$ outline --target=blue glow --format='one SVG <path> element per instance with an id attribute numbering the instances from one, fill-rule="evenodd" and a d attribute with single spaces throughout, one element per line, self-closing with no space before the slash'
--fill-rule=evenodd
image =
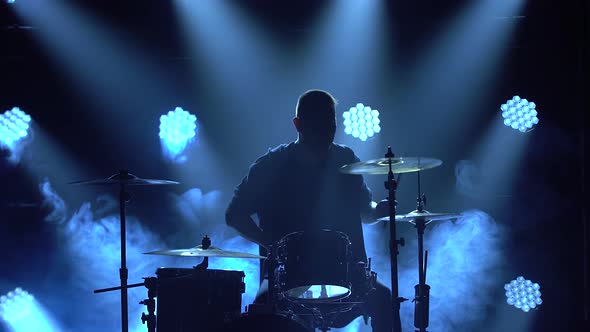
<path id="1" fill-rule="evenodd" d="M 424 243 L 428 250 L 428 270 L 427 283 L 431 286 L 429 330 L 443 332 L 457 331 L 457 325 L 465 328 L 461 330 L 478 330 L 466 326 L 485 319 L 488 314 L 486 305 L 494 300 L 493 289 L 502 279 L 493 272 L 501 268 L 504 253 L 501 249 L 504 231 L 490 216 L 478 210 L 463 211 L 463 217 L 455 222 L 438 223 L 428 227 L 424 235 Z M 388 235 L 375 225 L 363 225 L 367 254 L 372 259 L 372 270 L 377 271 L 378 280 L 386 286 L 390 286 L 390 259 L 387 248 Z M 417 241 L 415 235 L 412 240 L 407 241 L 403 251 L 401 251 L 398 266 L 400 296 L 410 298 L 414 296 L 414 287 L 418 282 L 416 263 Z M 408 301 L 401 305 L 402 331 L 414 331 L 414 305 Z M 462 303 L 460 312 L 446 305 L 446 302 Z M 361 330 L 353 330 L 365 332 L 371 331 L 370 326 Z M 456 240 L 449 242 L 449 237 Z"/>
<path id="2" fill-rule="evenodd" d="M 0 297 L 0 318 L 15 332 L 35 331 L 48 332 L 57 332 L 59 330 L 45 312 L 40 304 L 36 300 L 33 295 L 19 287 Z"/>
<path id="3" fill-rule="evenodd" d="M 522 99 L 518 96 L 514 96 L 513 98 L 500 106 L 504 120 L 504 125 L 524 133 L 533 130 L 535 125 L 539 123 L 538 114 L 536 110 L 536 105 L 534 102 L 530 102 L 526 99 Z"/>
<path id="4" fill-rule="evenodd" d="M 370 108 L 359 102 L 355 107 L 352 107 L 347 111 L 342 114 L 344 121 L 343 120 L 345 134 L 350 135 L 355 138 L 365 141 L 381 131 L 379 116 L 379 111 Z"/>
<path id="5" fill-rule="evenodd" d="M 524 312 L 528 312 L 532 309 L 536 309 L 542 302 L 540 289 L 540 285 L 524 278 L 523 276 L 519 276 L 508 284 L 503 285 L 506 291 L 507 303 L 514 306 L 519 309 L 523 310 Z"/>
<path id="6" fill-rule="evenodd" d="M 7 0 L 6 2 L 9 4 L 15 3 L 17 1 L 15 0 Z"/>
<path id="7" fill-rule="evenodd" d="M 17 107 L 14 107 L 0 115 L 0 146 L 8 148 L 12 150 L 28 136 L 30 127 L 31 117 Z"/>
<path id="8" fill-rule="evenodd" d="M 118 308 L 120 299 L 116 292 L 100 294 L 89 294 L 87 290 L 102 288 L 106 285 L 117 285 L 120 280 L 116 272 L 120 265 L 120 226 L 117 208 L 117 200 L 109 196 L 102 196 L 94 202 L 86 202 L 72 211 L 68 210 L 68 206 L 72 206 L 72 202 L 59 203 L 64 200 L 59 197 L 48 181 L 39 186 L 40 192 L 53 212 L 66 218 L 59 230 L 62 234 L 65 258 L 73 262 L 78 262 L 86 258 L 90 260 L 84 265 L 75 264 L 70 276 L 76 281 L 66 280 L 53 280 L 56 286 L 54 292 L 48 296 L 52 297 L 54 302 L 62 303 L 55 310 L 66 310 L 70 318 L 71 331 L 99 332 L 120 330 L 120 318 L 118 310 L 104 310 L 104 308 Z M 142 277 L 153 276 L 158 267 L 192 267 L 201 260 L 161 256 L 147 256 L 142 253 L 149 251 L 170 248 L 178 248 L 180 243 L 198 244 L 204 234 L 208 234 L 214 245 L 229 250 L 253 253 L 258 253 L 258 246 L 238 236 L 228 234 L 226 227 L 221 227 L 217 221 L 222 219 L 226 203 L 220 191 L 203 192 L 197 188 L 193 188 L 180 195 L 170 193 L 170 198 L 181 218 L 185 223 L 182 231 L 164 240 L 144 226 L 138 219 L 131 216 L 127 217 L 127 261 L 130 282 L 141 282 Z M 252 303 L 258 289 L 259 273 L 259 260 L 253 259 L 212 258 L 209 262 L 210 268 L 245 271 L 246 294 L 243 294 L 242 307 Z M 145 287 L 129 288 L 129 332 L 145 332 L 147 327 L 140 321 L 141 313 L 146 311 L 146 307 L 138 302 L 146 298 L 147 294 Z M 45 331 L 41 329 L 25 329 L 12 332 L 37 331 Z M 70 290 L 69 296 L 64 296 L 63 289 Z M 71 303 L 82 303 L 82 306 L 71 306 Z M 101 320 L 99 325 L 94 323 Z"/>
<path id="9" fill-rule="evenodd" d="M 160 117 L 159 136 L 163 145 L 165 154 L 170 160 L 178 162 L 183 161 L 182 154 L 190 143 L 194 141 L 198 131 L 196 121 L 197 121 L 197 117 L 177 106 L 174 111 L 171 111 Z"/>

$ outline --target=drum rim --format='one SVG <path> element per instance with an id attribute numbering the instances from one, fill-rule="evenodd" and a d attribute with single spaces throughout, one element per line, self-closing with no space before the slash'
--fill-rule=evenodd
<path id="1" fill-rule="evenodd" d="M 340 287 L 347 290 L 344 294 L 336 296 L 332 296 L 327 298 L 315 299 L 308 299 L 290 296 L 288 292 L 292 291 L 298 288 L 308 288 L 314 286 L 318 285 L 307 285 L 299 286 L 283 291 L 282 293 L 288 300 L 292 302 L 309 303 L 313 303 L 334 302 L 339 301 L 347 298 L 351 296 L 352 290 L 350 284 L 348 287 L 340 285 L 326 285 L 324 286 L 335 287 Z"/>

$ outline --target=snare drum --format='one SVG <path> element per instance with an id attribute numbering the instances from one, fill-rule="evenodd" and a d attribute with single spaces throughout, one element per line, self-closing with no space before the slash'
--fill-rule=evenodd
<path id="1" fill-rule="evenodd" d="M 157 311 L 156 315 L 158 332 L 179 332 L 212 331 L 235 319 L 241 315 L 242 294 L 245 290 L 244 275 L 243 271 L 209 270 L 197 270 L 190 268 L 159 268 L 156 272 L 158 280 L 157 287 Z"/>
<path id="2" fill-rule="evenodd" d="M 344 299 L 350 295 L 352 287 L 349 274 L 349 265 L 351 258 L 350 242 L 348 236 L 342 232 L 327 230 L 312 232 L 295 232 L 287 235 L 281 239 L 277 245 L 277 255 L 278 267 L 275 273 L 278 291 L 290 300 L 301 302 L 329 302 Z"/>

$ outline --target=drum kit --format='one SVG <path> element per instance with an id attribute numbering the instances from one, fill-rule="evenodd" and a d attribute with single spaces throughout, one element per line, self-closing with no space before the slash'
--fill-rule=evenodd
<path id="1" fill-rule="evenodd" d="M 377 274 L 371 270 L 371 259 L 366 262 L 354 262 L 351 258 L 350 242 L 346 234 L 331 230 L 323 230 L 313 233 L 301 231 L 285 235 L 281 240 L 271 246 L 267 256 L 225 250 L 212 245 L 210 237 L 205 236 L 200 245 L 192 248 L 151 251 L 144 254 L 203 258 L 202 262 L 192 268 L 158 268 L 155 277 L 145 277 L 143 283 L 127 284 L 128 274 L 126 263 L 125 228 L 125 205 L 131 198 L 127 190 L 128 186 L 150 186 L 179 184 L 174 181 L 138 178 L 124 169 L 106 179 L 72 182 L 72 184 L 114 186 L 119 188 L 121 248 L 120 286 L 95 290 L 94 294 L 112 291 L 121 291 L 121 304 L 122 332 L 128 332 L 127 289 L 134 287 L 146 286 L 149 297 L 141 302 L 148 310 L 140 318 L 150 332 L 187 332 L 210 331 L 217 332 L 252 331 L 328 331 L 339 314 L 364 306 L 376 282 Z M 390 235 L 391 293 L 392 305 L 392 332 L 401 332 L 400 308 L 402 302 L 409 300 L 399 296 L 397 262 L 399 247 L 404 245 L 404 238 L 397 239 L 396 222 L 408 222 L 416 227 L 418 239 L 418 283 L 415 287 L 415 299 L 414 324 L 416 331 L 425 332 L 429 321 L 429 287 L 426 283 L 428 251 L 423 250 L 423 237 L 426 226 L 431 222 L 456 219 L 462 215 L 451 213 L 432 213 L 425 210 L 426 196 L 420 192 L 420 172 L 441 165 L 441 161 L 436 159 L 395 157 L 389 147 L 384 158 L 344 165 L 339 171 L 346 174 L 367 175 L 388 175 L 384 185 L 388 192 L 388 216 L 378 219 L 389 224 Z M 265 303 L 254 303 L 246 306 L 246 312 L 242 313 L 242 295 L 245 291 L 244 271 L 237 271 L 208 269 L 208 257 L 225 258 L 260 259 L 268 276 L 268 290 Z M 399 216 L 396 212 L 396 192 L 398 183 L 393 174 L 418 173 L 418 187 L 417 210 Z M 318 241 L 324 244 L 320 252 L 308 244 Z"/>

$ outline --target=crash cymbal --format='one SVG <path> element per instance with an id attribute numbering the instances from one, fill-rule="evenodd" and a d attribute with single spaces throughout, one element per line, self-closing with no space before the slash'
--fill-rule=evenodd
<path id="1" fill-rule="evenodd" d="M 179 184 L 179 182 L 166 180 L 150 179 L 143 179 L 136 176 L 126 171 L 121 171 L 115 174 L 108 178 L 104 179 L 100 179 L 80 181 L 72 182 L 68 184 L 77 185 L 115 185 L 119 184 L 121 185 L 138 186 L 143 185 L 141 186 L 166 185 Z"/>
<path id="2" fill-rule="evenodd" d="M 420 157 L 400 157 L 398 158 L 391 158 L 391 167 L 393 173 L 402 173 L 415 172 L 436 167 L 441 165 L 442 161 L 437 159 Z M 382 158 L 345 165 L 340 168 L 340 171 L 347 174 L 368 174 L 373 175 L 388 174 L 389 170 L 389 158 Z"/>
<path id="3" fill-rule="evenodd" d="M 406 221 L 415 224 L 415 220 L 421 218 L 425 219 L 427 224 L 433 221 L 441 221 L 445 220 L 456 219 L 462 217 L 462 214 L 450 213 L 433 213 L 426 211 L 419 211 L 415 210 L 407 214 L 400 215 L 396 215 L 395 218 L 396 222 Z M 388 217 L 379 218 L 378 221 L 389 221 L 391 217 L 387 216 Z"/>
<path id="4" fill-rule="evenodd" d="M 195 247 L 187 249 L 175 249 L 154 251 L 145 253 L 143 254 L 161 255 L 172 256 L 195 257 L 215 257 L 238 258 L 251 258 L 264 259 L 267 257 L 252 254 L 232 251 L 223 250 L 217 247 L 211 246 L 207 249 L 203 249 L 203 245 L 200 245 Z"/>

